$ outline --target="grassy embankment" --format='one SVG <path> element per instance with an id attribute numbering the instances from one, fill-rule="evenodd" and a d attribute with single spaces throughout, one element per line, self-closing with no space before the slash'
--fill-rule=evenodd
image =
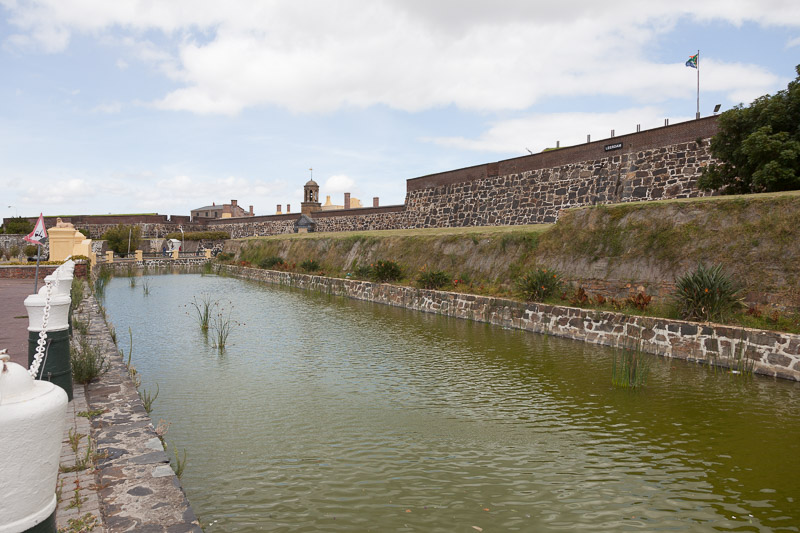
<path id="1" fill-rule="evenodd" d="M 231 241 L 229 250 L 238 252 L 236 259 L 257 266 L 269 257 L 279 257 L 285 262 L 280 268 L 302 271 L 297 265 L 314 259 L 326 275 L 343 277 L 379 260 L 394 260 L 404 269 L 401 283 L 414 284 L 421 269 L 444 271 L 452 281 L 445 289 L 515 298 L 515 279 L 536 266 L 555 269 L 574 284 L 569 292 L 598 280 L 641 287 L 653 295 L 702 262 L 707 265 L 718 264 L 740 285 L 748 302 L 763 302 L 749 314 L 742 312 L 731 320 L 738 325 L 800 332 L 800 315 L 787 310 L 800 307 L 800 193 L 788 193 L 606 205 L 565 211 L 557 224 L 505 227 L 443 228 L 287 235 Z M 645 310 L 628 309 L 628 311 L 658 316 L 675 316 L 668 297 L 661 297 Z M 576 304 L 568 293 L 565 301 L 559 298 L 552 303 Z"/>

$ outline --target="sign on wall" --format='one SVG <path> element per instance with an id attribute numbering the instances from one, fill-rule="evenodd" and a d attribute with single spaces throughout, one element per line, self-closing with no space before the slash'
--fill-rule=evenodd
<path id="1" fill-rule="evenodd" d="M 606 151 L 610 151 L 620 149 L 624 146 L 622 142 L 616 142 L 618 143 L 609 144 L 604 146 L 604 150 Z"/>

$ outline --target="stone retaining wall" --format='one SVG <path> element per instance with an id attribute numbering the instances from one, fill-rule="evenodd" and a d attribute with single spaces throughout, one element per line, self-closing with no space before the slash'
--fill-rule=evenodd
<path id="1" fill-rule="evenodd" d="M 375 283 L 225 265 L 219 265 L 217 269 L 240 278 L 288 286 L 471 320 L 615 347 L 640 345 L 645 352 L 692 361 L 728 367 L 736 367 L 736 355 L 742 353 L 753 362 L 755 373 L 800 381 L 800 335 L 658 318 L 632 316 L 618 313 L 533 303 L 524 303 L 506 299 Z"/>
<path id="2" fill-rule="evenodd" d="M 142 261 L 128 260 L 119 260 L 112 263 L 98 263 L 95 268 L 103 267 L 112 269 L 115 273 L 120 270 L 151 268 L 155 269 L 171 267 L 194 267 L 201 266 L 210 260 L 204 257 L 189 257 L 174 259 L 168 257 L 166 258 L 155 258 L 149 259 L 147 258 Z"/>

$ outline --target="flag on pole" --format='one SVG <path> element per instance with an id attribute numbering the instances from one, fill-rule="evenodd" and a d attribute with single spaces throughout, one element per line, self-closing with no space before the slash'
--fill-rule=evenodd
<path id="1" fill-rule="evenodd" d="M 698 68 L 697 61 L 698 63 L 698 55 L 700 54 L 695 54 L 697 55 L 692 56 L 686 61 L 685 66 L 694 68 Z"/>
<path id="2" fill-rule="evenodd" d="M 41 245 L 41 240 L 47 238 L 47 234 L 44 223 L 43 214 L 40 213 L 40 216 L 32 232 L 24 237 L 22 238 L 26 241 L 37 245 Z"/>

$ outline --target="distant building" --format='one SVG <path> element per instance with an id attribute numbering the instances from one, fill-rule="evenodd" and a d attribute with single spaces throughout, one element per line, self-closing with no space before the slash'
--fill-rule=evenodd
<path id="1" fill-rule="evenodd" d="M 344 209 L 344 205 L 337 205 L 332 203 L 330 195 L 327 195 L 325 204 L 323 204 L 320 208 L 321 211 L 335 210 Z M 359 208 L 363 207 L 362 203 L 359 199 L 354 197 L 350 197 L 350 204 L 349 208 Z"/>
<path id="2" fill-rule="evenodd" d="M 250 217 L 254 216 L 253 205 L 249 206 L 249 212 L 240 207 L 237 200 L 232 199 L 230 204 L 225 204 L 217 205 L 213 202 L 211 206 L 206 206 L 191 210 L 191 216 L 192 220 L 203 218 L 208 219 L 229 218 Z"/>

